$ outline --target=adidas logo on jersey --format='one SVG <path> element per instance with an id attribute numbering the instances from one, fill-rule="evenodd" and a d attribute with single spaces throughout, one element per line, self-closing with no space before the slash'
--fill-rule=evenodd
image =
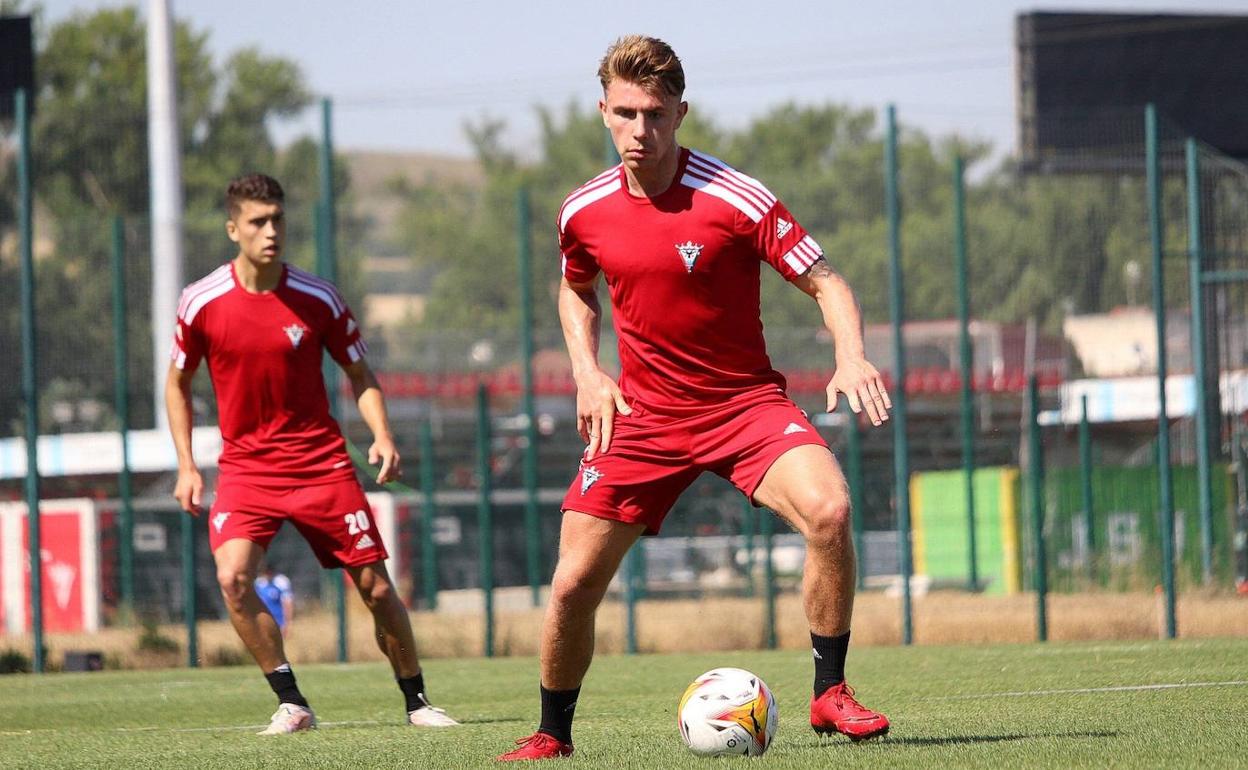
<path id="1" fill-rule="evenodd" d="M 776 235 L 777 239 L 783 238 L 793 227 L 793 223 L 779 218 L 778 217 L 776 225 Z"/>
<path id="2" fill-rule="evenodd" d="M 783 435 L 789 435 L 800 432 L 808 432 L 807 429 L 796 423 L 790 422 L 783 432 Z"/>
<path id="3" fill-rule="evenodd" d="M 299 346 L 306 330 L 305 328 L 297 324 L 293 324 L 283 328 L 293 347 L 297 349 Z"/>
<path id="4" fill-rule="evenodd" d="M 375 547 L 376 544 L 369 534 L 364 533 L 357 542 L 354 547 L 357 550 L 369 549 Z"/>
<path id="5" fill-rule="evenodd" d="M 691 240 L 683 244 L 676 244 L 675 246 L 685 266 L 687 272 L 691 272 L 704 246 L 703 244 L 694 244 Z"/>
<path id="6" fill-rule="evenodd" d="M 219 512 L 212 518 L 212 523 L 218 534 L 220 534 L 226 521 L 231 514 L 228 512 Z"/>
<path id="7" fill-rule="evenodd" d="M 348 336 L 352 334 L 356 331 L 358 327 L 354 319 L 349 317 L 346 329 L 346 333 Z"/>
<path id="8" fill-rule="evenodd" d="M 593 466 L 587 466 L 582 469 L 581 494 L 583 495 L 599 480 L 603 477 L 603 474 Z"/>

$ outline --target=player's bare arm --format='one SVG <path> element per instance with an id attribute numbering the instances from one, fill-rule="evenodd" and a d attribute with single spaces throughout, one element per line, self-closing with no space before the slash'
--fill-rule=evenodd
<path id="1" fill-rule="evenodd" d="M 376 483 L 383 484 L 397 479 L 401 476 L 400 457 L 390 427 L 384 397 L 375 375 L 363 358 L 343 368 L 349 380 L 361 415 L 375 438 L 368 451 L 368 460 L 371 465 L 381 463 Z"/>
<path id="2" fill-rule="evenodd" d="M 561 283 L 558 304 L 561 325 L 571 360 L 574 379 L 577 386 L 577 428 L 583 440 L 587 442 L 586 459 L 609 451 L 616 412 L 631 414 L 631 409 L 626 403 L 616 382 L 598 366 L 598 353 L 600 336 L 601 308 L 597 293 L 597 279 L 584 283 L 573 283 L 564 278 Z"/>
<path id="3" fill-rule="evenodd" d="M 857 301 L 848 283 L 821 257 L 795 284 L 814 299 L 820 308 L 826 328 L 832 333 L 835 349 L 835 372 L 827 387 L 827 409 L 830 413 L 836 407 L 839 393 L 845 394 L 852 410 L 857 414 L 865 410 L 873 425 L 879 426 L 888 419 L 892 405 L 883 380 L 878 371 L 865 357 L 861 312 Z"/>
<path id="4" fill-rule="evenodd" d="M 182 509 L 194 515 L 199 515 L 203 489 L 203 480 L 193 458 L 192 445 L 193 406 L 191 392 L 192 373 L 171 365 L 166 376 L 165 398 L 169 426 L 177 454 L 178 472 L 174 495 Z"/>

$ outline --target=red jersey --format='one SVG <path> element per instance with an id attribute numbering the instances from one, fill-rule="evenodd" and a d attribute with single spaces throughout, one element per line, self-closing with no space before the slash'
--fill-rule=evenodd
<path id="1" fill-rule="evenodd" d="M 343 366 L 361 359 L 367 351 L 355 320 L 333 284 L 287 264 L 275 290 L 258 294 L 246 291 L 238 282 L 230 262 L 183 290 L 171 358 L 179 369 L 193 372 L 205 356 L 218 403 L 219 424 L 224 446 L 218 465 L 223 475 L 257 484 L 326 482 L 355 477 L 340 428 L 330 414 L 322 372 L 322 348 Z"/>
<path id="2" fill-rule="evenodd" d="M 765 186 L 712 157 L 682 148 L 677 175 L 668 190 L 652 198 L 631 195 L 622 166 L 613 167 L 572 192 L 561 207 L 558 223 L 564 278 L 575 283 L 591 281 L 601 270 L 609 286 L 622 369 L 619 384 L 624 394 L 655 411 L 677 413 L 719 404 L 729 400 L 784 389 L 786 380 L 772 366 L 766 351 L 760 312 L 760 266 L 764 261 L 790 281 L 806 273 L 823 251 Z"/>

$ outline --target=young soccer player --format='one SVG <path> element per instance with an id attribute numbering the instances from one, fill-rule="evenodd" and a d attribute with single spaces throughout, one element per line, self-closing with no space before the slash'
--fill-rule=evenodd
<path id="1" fill-rule="evenodd" d="M 803 412 L 785 394 L 785 379 L 773 369 L 766 353 L 760 317 L 760 268 L 764 263 L 814 299 L 835 342 L 835 373 L 826 389 L 829 411 L 843 392 L 855 413 L 864 410 L 875 426 L 887 420 L 891 404 L 880 375 L 864 355 L 860 310 L 848 284 L 830 267 L 817 243 L 764 185 L 713 157 L 679 146 L 675 135 L 687 110 L 682 64 L 668 44 L 653 38 L 628 35 L 609 47 L 598 72 L 604 94 L 598 106 L 622 161 L 572 192 L 562 205 L 557 222 L 564 267 L 558 307 L 576 382 L 580 434 L 587 444 L 578 475 L 564 498 L 560 551 L 541 639 L 540 728 L 499 760 L 555 758 L 572 754 L 572 722 L 580 687 L 592 659 L 595 612 L 624 554 L 641 534 L 655 534 L 678 495 L 706 469 L 727 478 L 754 502 L 776 511 L 806 539 L 803 593 L 814 653 L 814 690 L 810 705 L 811 726 L 819 733 L 841 733 L 859 741 L 887 733 L 889 720 L 857 702 L 843 676 L 854 593 L 855 566 L 850 531 L 847 485 L 835 459 Z M 596 279 L 607 275 L 622 368 L 617 384 L 598 365 L 600 306 Z"/>
<path id="2" fill-rule="evenodd" d="M 204 482 L 193 458 L 191 381 L 200 361 L 207 359 L 216 397 L 224 447 L 219 460 L 219 482 L 207 524 L 219 583 L 231 621 L 279 699 L 279 706 L 263 734 L 291 733 L 316 727 L 316 717 L 299 689 L 285 653 L 278 626 L 253 589 L 257 569 L 272 538 L 287 519 L 299 530 L 325 568 L 344 567 L 374 618 L 378 644 L 392 665 L 411 725 L 438 727 L 458 724 L 428 702 L 408 615 L 385 568 L 386 550 L 347 452 L 344 438 L 330 411 L 321 368 L 323 349 L 345 370 L 362 416 L 374 435 L 368 461 L 380 464 L 378 484 L 400 475 L 400 457 L 390 430 L 383 394 L 364 357 L 366 349 L 354 317 L 333 285 L 281 261 L 286 229 L 282 188 L 275 179 L 257 174 L 233 179 L 226 192 L 226 233 L 239 249 L 234 259 L 183 290 L 165 393 L 170 427 L 179 460 L 175 497 L 186 511 L 199 514 Z"/>

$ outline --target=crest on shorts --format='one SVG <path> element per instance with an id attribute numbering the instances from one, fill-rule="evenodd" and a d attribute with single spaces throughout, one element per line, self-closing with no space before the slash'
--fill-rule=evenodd
<path id="1" fill-rule="evenodd" d="M 291 343 L 293 348 L 298 349 L 306 330 L 303 326 L 296 324 L 291 325 L 284 327 L 284 331 L 288 337 Z"/>
<path id="2" fill-rule="evenodd" d="M 231 514 L 228 510 L 227 511 L 219 512 L 213 517 L 212 522 L 218 534 L 220 534 L 225 523 Z"/>
<path id="3" fill-rule="evenodd" d="M 583 496 L 596 482 L 602 478 L 603 474 L 593 466 L 586 466 L 582 468 L 581 493 Z"/>
<path id="4" fill-rule="evenodd" d="M 685 266 L 687 272 L 691 273 L 703 247 L 704 249 L 704 244 L 696 244 L 691 241 L 688 241 L 682 244 L 676 244 L 675 246 Z"/>

